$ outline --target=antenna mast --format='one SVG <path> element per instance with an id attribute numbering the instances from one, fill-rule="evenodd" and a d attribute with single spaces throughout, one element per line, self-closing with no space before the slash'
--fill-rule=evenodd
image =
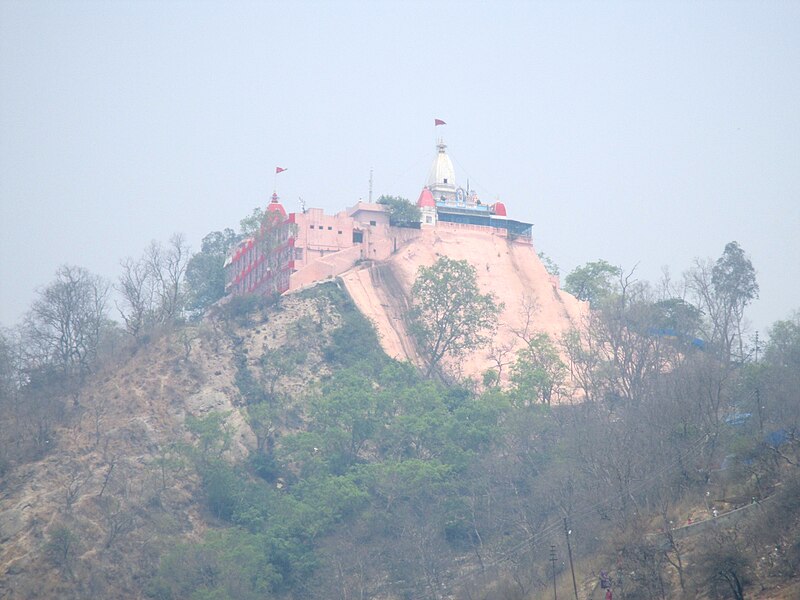
<path id="1" fill-rule="evenodd" d="M 369 186 L 369 196 L 368 196 L 370 205 L 372 203 L 373 193 L 373 170 L 371 167 L 370 171 Z"/>

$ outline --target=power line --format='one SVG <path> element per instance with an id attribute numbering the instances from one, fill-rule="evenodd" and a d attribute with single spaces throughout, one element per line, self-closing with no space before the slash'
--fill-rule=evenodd
<path id="1" fill-rule="evenodd" d="M 561 525 L 561 519 L 552 522 L 534 534 L 527 537 L 510 548 L 504 551 L 493 560 L 484 564 L 488 567 L 493 567 L 509 560 L 511 556 L 520 553 L 525 546 L 532 545 L 537 536 L 542 541 L 553 534 Z M 677 458 L 635 485 L 631 487 L 630 492 L 637 492 L 653 481 L 659 478 L 666 472 L 679 465 L 688 458 L 700 451 L 706 439 L 705 437 L 700 439 L 691 447 Z M 572 514 L 573 522 L 580 521 L 598 508 L 607 506 L 611 500 L 601 500 L 585 506 Z"/>
<path id="2" fill-rule="evenodd" d="M 510 561 L 511 557 L 525 554 L 536 546 L 535 541 L 538 537 L 540 543 L 553 536 L 562 525 L 562 519 L 555 520 L 538 531 L 498 554 L 493 560 L 485 561 L 481 571 L 498 566 L 503 563 Z M 708 436 L 704 436 L 677 457 L 659 469 L 629 488 L 630 493 L 637 492 L 683 462 L 690 457 L 699 453 L 707 440 Z M 586 504 L 578 510 L 572 513 L 573 524 L 581 521 L 597 509 L 610 504 L 610 499 Z M 553 563 L 554 600 L 557 600 L 556 594 L 555 567 L 555 544 L 551 544 L 551 552 L 550 559 Z M 468 573 L 452 578 L 453 583 L 461 582 L 474 578 L 475 573 Z M 576 582 L 573 575 L 574 588 L 577 589 Z M 527 546 L 531 547 L 527 549 L 523 549 Z M 621 491 L 620 497 L 624 496 Z"/>

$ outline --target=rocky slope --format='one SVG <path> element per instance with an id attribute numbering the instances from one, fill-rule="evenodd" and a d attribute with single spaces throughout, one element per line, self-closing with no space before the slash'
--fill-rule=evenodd
<path id="1" fill-rule="evenodd" d="M 201 417 L 212 411 L 222 411 L 233 434 L 227 454 L 232 461 L 243 457 L 256 445 L 255 437 L 243 416 L 242 369 L 258 380 L 262 356 L 271 350 L 291 343 L 300 326 L 313 330 L 317 344 L 306 345 L 304 364 L 291 372 L 274 375 L 276 388 L 296 392 L 326 372 L 321 349 L 340 317 L 325 298 L 296 295 L 282 299 L 278 306 L 240 320 L 210 317 L 202 324 L 162 334 L 154 341 L 133 345 L 109 371 L 94 375 L 76 400 L 64 398 L 68 414 L 51 441 L 53 449 L 40 459 L 9 470 L 0 483 L 0 599 L 55 598 L 143 598 L 147 579 L 157 567 L 162 550 L 181 539 L 198 539 L 215 520 L 201 508 L 198 480 L 188 467 L 182 446 L 189 447 L 196 441 L 186 428 L 187 415 Z"/>
<path id="2" fill-rule="evenodd" d="M 558 287 L 558 280 L 549 275 L 532 246 L 513 242 L 489 230 L 449 228 L 447 223 L 442 223 L 435 229 L 424 229 L 421 236 L 406 243 L 385 263 L 363 265 L 344 274 L 342 279 L 360 311 L 372 320 L 380 335 L 382 346 L 388 355 L 401 360 L 408 360 L 419 365 L 421 361 L 407 332 L 404 316 L 412 303 L 411 290 L 419 266 L 431 266 L 441 255 L 457 260 L 465 260 L 475 268 L 482 293 L 491 292 L 504 307 L 492 345 L 471 355 L 458 365 L 451 365 L 464 376 L 479 379 L 488 368 L 497 368 L 498 360 L 506 364 L 513 361 L 515 352 L 522 346 L 521 335 L 535 331 L 547 333 L 555 342 L 565 331 L 580 324 L 588 312 L 588 303 L 580 301 Z"/>

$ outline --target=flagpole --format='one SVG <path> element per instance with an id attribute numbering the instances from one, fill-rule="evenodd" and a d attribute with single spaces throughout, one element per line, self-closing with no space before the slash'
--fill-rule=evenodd
<path id="1" fill-rule="evenodd" d="M 446 122 L 443 120 L 435 117 L 434 122 L 434 131 L 436 131 L 436 127 L 440 126 L 441 125 L 446 125 Z M 435 139 L 435 145 L 439 146 L 437 145 L 440 143 L 439 138 Z"/>
<path id="2" fill-rule="evenodd" d="M 277 192 L 277 175 L 288 169 L 277 166 L 275 167 L 274 178 L 273 193 L 276 194 Z"/>

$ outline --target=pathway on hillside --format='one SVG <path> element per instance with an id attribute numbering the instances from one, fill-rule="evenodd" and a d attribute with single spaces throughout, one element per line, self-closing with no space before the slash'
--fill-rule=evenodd
<path id="1" fill-rule="evenodd" d="M 361 311 L 374 325 L 379 336 L 381 345 L 388 355 L 398 360 L 407 360 L 421 368 L 423 363 L 407 330 L 406 317 L 411 307 L 410 301 L 390 262 L 375 263 L 348 271 L 341 276 L 346 289 L 355 303 Z"/>
<path id="2" fill-rule="evenodd" d="M 682 525 L 672 529 L 673 536 L 677 539 L 684 539 L 689 536 L 707 531 L 711 528 L 720 525 L 729 525 L 748 515 L 751 512 L 774 499 L 781 492 L 779 491 L 761 500 L 723 512 L 719 512 L 716 516 L 710 516 L 707 518 Z M 655 532 L 646 535 L 652 539 L 664 535 L 664 532 Z"/>

